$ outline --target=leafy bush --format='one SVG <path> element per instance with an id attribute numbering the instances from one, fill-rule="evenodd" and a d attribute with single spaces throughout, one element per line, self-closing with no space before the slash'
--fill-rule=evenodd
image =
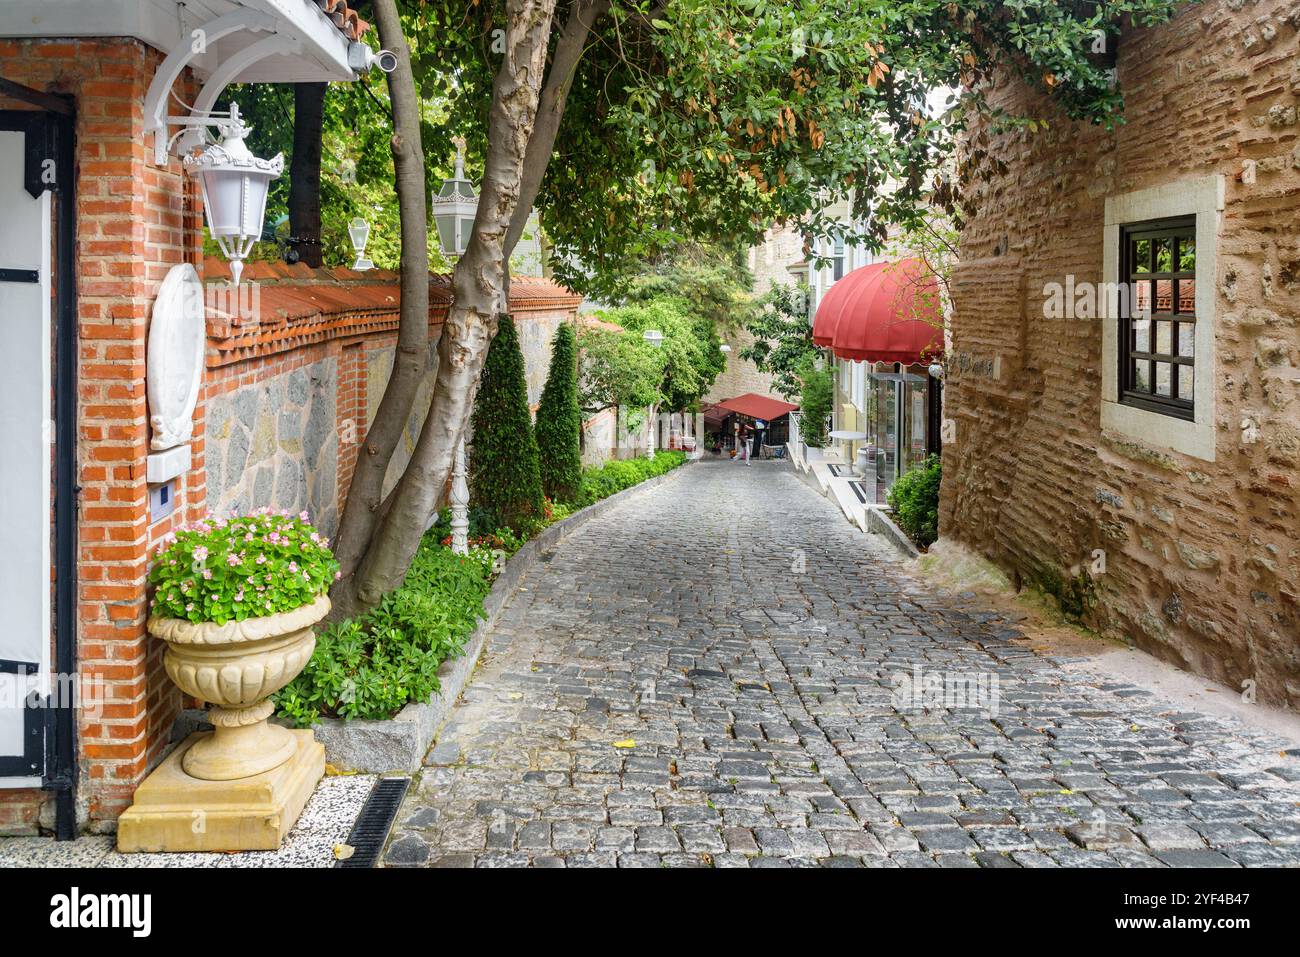
<path id="1" fill-rule="evenodd" d="M 492 529 L 505 526 L 522 532 L 540 519 L 544 508 L 536 442 L 528 402 L 524 360 L 513 320 L 503 315 L 486 357 L 472 416 L 473 435 L 469 459 L 471 506 L 487 512 Z"/>
<path id="2" fill-rule="evenodd" d="M 565 500 L 572 498 L 577 489 L 582 470 L 580 440 L 582 417 L 578 404 L 577 345 L 574 327 L 568 323 L 561 323 L 554 336 L 548 377 L 541 396 L 536 420 L 535 431 L 539 454 L 539 465 L 544 494 L 552 499 Z"/>
<path id="3" fill-rule="evenodd" d="M 426 535 L 402 585 L 383 597 L 379 605 L 357 618 L 328 625 L 318 631 L 315 653 L 303 672 L 275 696 L 279 712 L 303 728 L 312 725 L 322 716 L 388 719 L 409 702 L 427 700 L 438 688 L 437 669 L 444 660 L 459 656 L 479 620 L 484 617 L 483 601 L 489 589 L 492 554 L 480 548 L 467 558 L 442 547 L 431 533 Z"/>
<path id="4" fill-rule="evenodd" d="M 808 355 L 799 363 L 798 377 L 802 385 L 800 424 L 801 439 L 810 446 L 822 448 L 827 438 L 825 421 L 831 415 L 834 398 L 834 381 L 832 371 L 827 368 L 817 369 L 817 357 Z"/>
<path id="5" fill-rule="evenodd" d="M 197 622 L 223 623 L 285 612 L 310 603 L 328 590 L 340 569 L 325 540 L 309 522 L 306 511 L 296 516 L 263 508 L 252 515 L 226 519 L 210 517 L 182 528 L 167 537 L 151 568 L 149 580 L 156 588 L 151 609 L 155 615 Z"/>
<path id="6" fill-rule="evenodd" d="M 939 455 L 932 455 L 897 479 L 889 491 L 888 500 L 899 526 L 919 547 L 926 548 L 938 538 L 938 513 L 941 476 L 941 463 Z"/>
<path id="7" fill-rule="evenodd" d="M 611 461 L 599 467 L 592 467 L 584 470 L 577 497 L 573 504 L 584 507 L 655 476 L 664 474 L 682 465 L 686 458 L 685 453 L 678 451 L 658 451 L 653 459 L 641 458 Z"/>

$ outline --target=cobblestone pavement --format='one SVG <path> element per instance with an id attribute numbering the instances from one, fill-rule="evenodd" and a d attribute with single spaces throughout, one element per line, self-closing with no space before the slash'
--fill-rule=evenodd
<path id="1" fill-rule="evenodd" d="M 407 798 L 385 855 L 387 866 L 859 866 L 1054 867 L 1299 865 L 1300 861 L 1300 755 L 1278 753 L 1287 746 L 1231 720 L 1178 711 L 1141 689 L 1073 671 L 1017 642 L 1015 626 L 973 604 L 909 578 L 885 549 L 851 526 L 785 464 L 702 463 L 590 521 L 527 576 L 490 640 L 489 651 Z M 946 678 L 947 702 L 934 701 L 933 674 Z"/>

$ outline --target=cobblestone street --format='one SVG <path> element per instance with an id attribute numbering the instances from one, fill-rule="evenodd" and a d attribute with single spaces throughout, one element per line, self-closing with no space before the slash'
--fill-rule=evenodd
<path id="1" fill-rule="evenodd" d="M 890 550 L 854 529 L 786 464 L 705 462 L 591 520 L 527 576 L 492 636 L 480 667 L 409 792 L 384 857 L 388 866 L 931 866 L 984 867 L 1300 865 L 1300 759 L 1283 742 L 1226 718 L 1189 713 L 1137 687 L 1063 668 L 1019 641 L 1015 626 L 970 598 L 945 595 L 908 576 Z M 902 672 L 921 698 L 935 675 L 966 692 L 965 707 L 923 707 L 895 687 Z"/>

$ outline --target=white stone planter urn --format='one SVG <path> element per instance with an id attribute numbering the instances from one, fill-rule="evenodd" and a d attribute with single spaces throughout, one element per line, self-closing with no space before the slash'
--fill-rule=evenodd
<path id="1" fill-rule="evenodd" d="M 267 723 L 275 708 L 269 697 L 284 687 L 306 667 L 315 647 L 314 626 L 329 613 L 332 604 L 325 594 L 313 602 L 282 613 L 220 624 L 154 616 L 147 621 L 148 632 L 167 644 L 163 665 L 170 679 L 185 692 L 212 705 L 208 716 L 215 729 L 211 736 L 198 738 L 181 756 L 184 773 L 204 781 L 232 781 L 269 772 L 289 762 L 300 746 L 291 730 Z"/>

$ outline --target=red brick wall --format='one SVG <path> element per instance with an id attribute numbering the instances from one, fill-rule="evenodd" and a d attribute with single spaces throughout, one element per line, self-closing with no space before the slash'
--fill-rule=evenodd
<path id="1" fill-rule="evenodd" d="M 200 266 L 200 206 L 177 160 L 159 169 L 146 160 L 142 100 L 162 54 L 130 40 L 0 41 L 5 77 L 41 90 L 73 94 L 76 98 L 78 219 L 76 244 L 79 338 L 78 471 L 82 489 L 79 528 L 79 657 L 83 679 L 103 680 L 106 701 L 101 714 L 80 723 L 82 795 L 94 820 L 113 819 L 129 802 L 135 784 L 158 758 L 180 702 L 161 667 L 161 651 L 144 636 L 146 555 L 150 545 L 166 528 L 149 528 L 144 466 L 148 440 L 144 373 L 147 319 L 156 286 L 173 264 L 188 261 Z M 0 792 L 0 831 L 29 829 L 44 795 L 39 792 Z M 184 483 L 177 513 L 197 516 L 203 504 L 202 469 L 197 467 Z M 202 440 L 194 448 L 202 465 Z"/>
<path id="2" fill-rule="evenodd" d="M 1091 624 L 1200 674 L 1240 687 L 1252 681 L 1260 699 L 1300 707 L 1300 507 L 1300 329 L 1300 132 L 1294 3 L 1209 0 L 1187 8 L 1169 25 L 1124 34 L 1118 49 L 1119 79 L 1127 100 L 1127 122 L 1113 132 L 1068 121 L 1016 82 L 1003 82 L 991 92 L 996 104 L 1053 118 L 1047 132 L 994 135 L 989 151 L 1009 163 L 1005 175 L 982 174 L 973 195 L 980 208 L 962 235 L 962 263 L 954 275 L 953 367 L 946 392 L 945 416 L 956 424 L 956 441 L 945 447 L 940 531 L 981 551 L 1021 579 L 1061 591 L 1074 566 L 1088 566 L 1093 549 L 1106 551 L 1107 569 L 1092 580 L 1096 605 L 1084 616 Z M 1145 446 L 1101 428 L 1102 322 L 1043 318 L 1044 284 L 1101 280 L 1105 197 L 1217 173 L 1227 182 L 1218 246 L 1215 462 Z M 1246 441 L 1241 422 L 1249 416 L 1259 425 L 1258 441 Z M 1245 160 L 1256 160 L 1257 182 L 1240 181 Z"/>

